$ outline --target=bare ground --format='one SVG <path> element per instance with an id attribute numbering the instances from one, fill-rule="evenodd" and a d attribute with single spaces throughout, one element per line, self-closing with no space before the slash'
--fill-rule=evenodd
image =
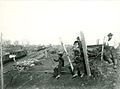
<path id="1" fill-rule="evenodd" d="M 26 57 L 20 60 L 27 60 L 29 58 L 37 58 L 42 61 L 40 62 L 43 64 L 39 64 L 33 67 L 27 71 L 21 72 L 19 73 L 15 71 L 6 72 L 4 75 L 5 79 L 5 88 L 8 89 L 120 89 L 120 70 L 120 65 L 119 67 L 120 62 L 118 60 L 118 67 L 117 69 L 113 69 L 112 65 L 107 64 L 109 63 L 104 62 L 102 67 L 103 74 L 99 75 L 95 74 L 90 77 L 89 77 L 86 75 L 81 78 L 82 77 L 79 77 L 72 79 L 72 75 L 70 73 L 66 73 L 62 74 L 62 76 L 58 80 L 54 78 L 52 72 L 53 74 L 53 69 L 57 64 L 52 61 L 52 58 L 55 58 L 56 60 L 57 56 L 55 55 L 49 55 L 51 56 L 50 58 L 46 58 L 42 57 L 41 59 L 41 56 L 42 52 L 38 52 L 36 53 L 30 54 Z M 4 67 L 6 71 L 11 70 L 13 63 L 11 63 L 4 66 Z"/>

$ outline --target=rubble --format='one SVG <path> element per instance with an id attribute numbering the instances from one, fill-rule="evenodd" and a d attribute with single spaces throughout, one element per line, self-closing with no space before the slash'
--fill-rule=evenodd
<path id="1" fill-rule="evenodd" d="M 21 71 L 26 70 L 27 70 L 31 67 L 35 66 L 39 61 L 38 59 L 32 58 L 27 60 L 21 61 L 19 61 L 15 63 L 17 64 L 13 65 L 15 70 Z"/>

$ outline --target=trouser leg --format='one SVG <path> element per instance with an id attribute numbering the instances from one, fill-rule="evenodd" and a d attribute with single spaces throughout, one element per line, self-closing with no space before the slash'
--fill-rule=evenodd
<path id="1" fill-rule="evenodd" d="M 77 74 L 77 65 L 75 63 L 74 67 L 73 74 Z"/>
<path id="2" fill-rule="evenodd" d="M 104 60 L 108 62 L 108 63 L 112 63 L 112 59 L 111 61 L 110 54 L 111 54 L 110 50 L 104 50 Z"/>
<path id="3" fill-rule="evenodd" d="M 57 76 L 58 74 L 58 68 L 57 66 L 54 70 L 54 76 Z"/>
<path id="4" fill-rule="evenodd" d="M 74 66 L 74 71 L 73 69 L 74 74 L 78 74 L 79 75 L 84 72 L 84 66 L 82 62 L 80 63 L 79 63 Z"/>
<path id="5" fill-rule="evenodd" d="M 115 49 L 111 50 L 110 50 L 112 58 L 114 65 L 117 65 L 117 54 Z"/>
<path id="6" fill-rule="evenodd" d="M 58 75 L 62 74 L 61 73 L 62 65 L 58 65 Z"/>

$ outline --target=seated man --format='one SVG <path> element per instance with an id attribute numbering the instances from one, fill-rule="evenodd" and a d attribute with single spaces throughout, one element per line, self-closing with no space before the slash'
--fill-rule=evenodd
<path id="1" fill-rule="evenodd" d="M 74 74 L 73 77 L 74 78 L 78 76 L 79 75 L 81 75 L 81 78 L 84 74 L 84 69 L 85 71 L 84 67 L 84 63 L 82 55 L 82 51 L 81 53 L 80 48 L 78 48 L 79 44 L 78 46 L 78 41 L 75 41 L 74 44 L 74 49 L 73 47 L 74 55 L 74 60 L 73 64 L 74 68 L 73 73 Z"/>
<path id="2" fill-rule="evenodd" d="M 54 59 L 55 62 L 59 62 L 58 66 L 54 69 L 55 74 L 56 78 L 56 79 L 60 78 L 61 72 L 62 67 L 64 67 L 64 60 L 62 56 L 64 55 L 62 54 L 64 53 L 60 52 L 58 54 L 59 57 L 58 60 L 56 60 Z"/>
<path id="3" fill-rule="evenodd" d="M 113 34 L 111 33 L 109 33 L 106 38 L 105 41 L 105 45 L 104 50 L 105 48 L 104 53 L 104 57 L 111 65 L 113 62 L 114 66 L 112 67 L 117 68 L 117 58 L 116 47 L 117 47 L 114 43 L 113 41 L 112 43 L 112 38 Z"/>

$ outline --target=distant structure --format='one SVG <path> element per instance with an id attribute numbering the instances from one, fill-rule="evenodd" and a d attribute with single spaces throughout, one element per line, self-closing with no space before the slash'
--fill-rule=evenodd
<path id="1" fill-rule="evenodd" d="M 100 45 L 99 44 L 100 39 L 97 39 L 96 41 L 96 45 Z"/>

